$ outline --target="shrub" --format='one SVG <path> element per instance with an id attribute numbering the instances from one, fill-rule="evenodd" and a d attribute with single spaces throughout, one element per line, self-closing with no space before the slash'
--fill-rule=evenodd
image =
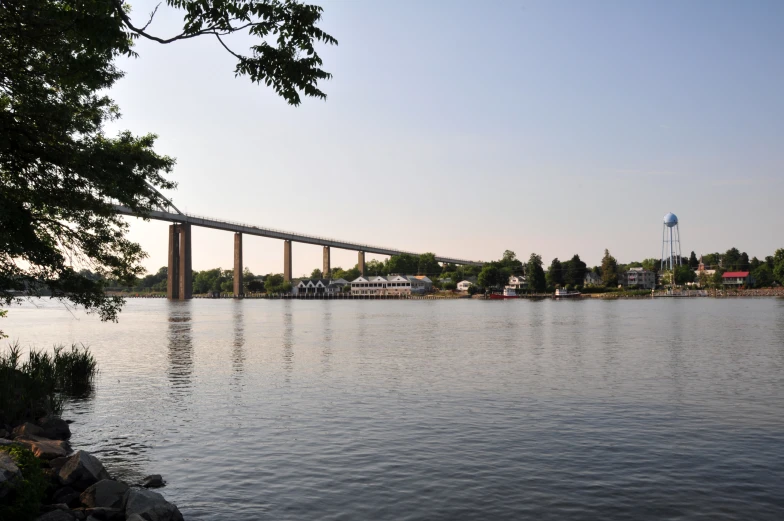
<path id="1" fill-rule="evenodd" d="M 11 520 L 26 521 L 35 519 L 38 515 L 41 503 L 46 492 L 47 484 L 39 459 L 35 457 L 31 451 L 22 447 L 13 445 L 11 446 L 0 447 L 0 451 L 8 453 L 14 461 L 22 474 L 22 479 L 13 485 L 10 493 L 0 504 L 0 520 Z"/>
<path id="2" fill-rule="evenodd" d="M 63 397 L 80 395 L 90 390 L 97 371 L 97 363 L 88 348 L 72 345 L 70 351 L 61 346 L 54 347 L 53 354 L 44 351 L 29 350 L 27 361 L 22 362 L 21 349 L 18 343 L 10 344 L 5 353 L 0 353 L 0 423 L 16 424 L 26 420 L 62 413 Z"/>

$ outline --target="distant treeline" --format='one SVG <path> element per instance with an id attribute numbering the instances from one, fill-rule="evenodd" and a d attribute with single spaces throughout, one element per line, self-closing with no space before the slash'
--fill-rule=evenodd
<path id="1" fill-rule="evenodd" d="M 433 281 L 436 288 L 455 289 L 457 283 L 463 280 L 471 280 L 480 288 L 500 288 L 507 284 L 512 275 L 525 275 L 529 291 L 542 292 L 558 287 L 581 288 L 585 285 L 585 276 L 589 271 L 597 275 L 598 286 L 617 287 L 619 275 L 631 268 L 640 267 L 658 274 L 662 259 L 651 258 L 621 264 L 606 250 L 600 266 L 588 267 L 577 253 L 567 260 L 552 259 L 546 270 L 540 254 L 531 254 L 527 262 L 520 261 L 512 250 L 506 250 L 501 259 L 487 263 L 482 267 L 438 264 L 433 253 L 418 255 L 405 254 L 393 256 L 383 261 L 371 260 L 366 263 L 365 275 L 409 274 L 426 275 Z M 712 276 L 702 275 L 702 281 L 697 271 L 699 260 L 695 252 L 680 259 L 682 265 L 674 271 L 676 285 L 698 281 L 702 287 L 721 286 L 722 274 L 728 271 L 749 271 L 756 282 L 754 287 L 768 287 L 775 284 L 784 285 L 784 249 L 778 249 L 774 254 L 761 260 L 756 257 L 749 259 L 748 254 L 732 247 L 724 253 L 711 253 L 701 257 L 706 270 L 716 270 Z M 229 293 L 233 291 L 233 270 L 214 269 L 193 272 L 193 294 L 205 294 L 213 292 Z M 292 284 L 284 282 L 282 273 L 255 274 L 247 267 L 242 275 L 245 293 L 281 293 L 290 291 Z M 140 278 L 133 287 L 119 287 L 110 280 L 106 281 L 107 289 L 142 292 L 165 292 L 167 284 L 167 267 L 161 267 L 157 272 Z M 341 279 L 352 281 L 361 275 L 357 264 L 347 270 L 336 266 L 326 275 L 316 268 L 309 274 L 303 274 L 300 279 Z M 99 276 L 83 269 L 82 274 L 86 274 L 95 280 L 100 280 Z"/>

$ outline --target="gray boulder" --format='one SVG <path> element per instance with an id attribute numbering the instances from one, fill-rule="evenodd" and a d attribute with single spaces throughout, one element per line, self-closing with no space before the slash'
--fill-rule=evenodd
<path id="1" fill-rule="evenodd" d="M 68 458 L 66 457 L 59 457 L 61 458 L 56 458 L 49 461 L 49 466 L 53 469 L 59 472 L 63 465 L 67 462 Z"/>
<path id="2" fill-rule="evenodd" d="M 66 440 L 72 437 L 68 423 L 64 419 L 53 417 L 45 417 L 38 420 L 37 425 L 43 429 L 43 436 L 47 438 L 59 440 Z"/>
<path id="3" fill-rule="evenodd" d="M 69 511 L 57 509 L 46 513 L 38 517 L 35 521 L 74 521 L 77 517 Z"/>
<path id="4" fill-rule="evenodd" d="M 144 478 L 142 485 L 145 488 L 159 488 L 165 486 L 165 482 L 160 475 L 154 474 L 156 475 L 151 475 Z"/>
<path id="5" fill-rule="evenodd" d="M 67 441 L 57 440 L 53 440 L 33 435 L 23 435 L 13 440 L 31 450 L 37 458 L 46 460 L 50 460 L 67 456 L 71 451 L 71 446 Z"/>
<path id="6" fill-rule="evenodd" d="M 65 504 L 71 507 L 77 507 L 80 503 L 80 493 L 72 488 L 66 486 L 55 491 L 52 495 L 52 501 L 56 504 Z"/>
<path id="7" fill-rule="evenodd" d="M 137 515 L 148 521 L 183 521 L 183 517 L 177 507 L 165 500 L 161 494 L 147 489 L 140 489 L 130 488 L 126 495 L 126 521 L 129 521 L 133 515 Z"/>
<path id="8" fill-rule="evenodd" d="M 87 488 L 80 496 L 81 501 L 86 507 L 93 508 L 97 507 L 112 508 L 122 508 L 124 497 L 129 488 L 126 484 L 112 480 L 106 479 L 98 482 Z"/>
<path id="9" fill-rule="evenodd" d="M 22 437 L 35 436 L 39 436 L 44 437 L 44 429 L 30 422 L 26 422 L 14 428 L 11 435 L 15 438 Z"/>
<path id="10" fill-rule="evenodd" d="M 82 510 L 82 513 L 87 516 L 87 519 L 93 519 L 99 521 L 125 521 L 125 515 L 123 510 L 119 508 L 109 508 L 97 507 L 95 508 L 87 508 Z"/>
<path id="11" fill-rule="evenodd" d="M 61 468 L 58 474 L 61 484 L 70 486 L 76 489 L 83 490 L 93 484 L 105 479 L 110 479 L 110 477 L 100 461 L 89 453 L 80 450 L 70 457 Z"/>
<path id="12" fill-rule="evenodd" d="M 0 452 L 0 498 L 6 497 L 14 483 L 23 478 L 21 472 L 9 454 L 5 452 Z"/>

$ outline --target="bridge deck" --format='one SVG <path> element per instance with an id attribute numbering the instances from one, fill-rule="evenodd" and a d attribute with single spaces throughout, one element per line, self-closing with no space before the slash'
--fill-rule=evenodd
<path id="1" fill-rule="evenodd" d="M 404 254 L 419 255 L 418 253 L 401 250 L 351 242 L 272 229 L 259 227 L 245 224 L 186 214 L 155 210 L 145 216 L 151 219 L 181 223 L 188 223 L 192 225 L 245 234 L 337 248 L 383 255 L 395 255 Z M 435 258 L 437 262 L 465 265 L 483 266 L 484 262 L 437 256 Z M 141 217 L 129 208 L 119 205 L 115 205 L 115 209 L 119 214 Z"/>

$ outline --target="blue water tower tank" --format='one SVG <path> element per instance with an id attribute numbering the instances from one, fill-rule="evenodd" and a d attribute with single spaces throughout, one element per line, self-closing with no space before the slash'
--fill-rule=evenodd
<path id="1" fill-rule="evenodd" d="M 678 219 L 676 215 L 670 212 L 664 216 L 664 224 L 671 228 L 678 224 Z"/>

